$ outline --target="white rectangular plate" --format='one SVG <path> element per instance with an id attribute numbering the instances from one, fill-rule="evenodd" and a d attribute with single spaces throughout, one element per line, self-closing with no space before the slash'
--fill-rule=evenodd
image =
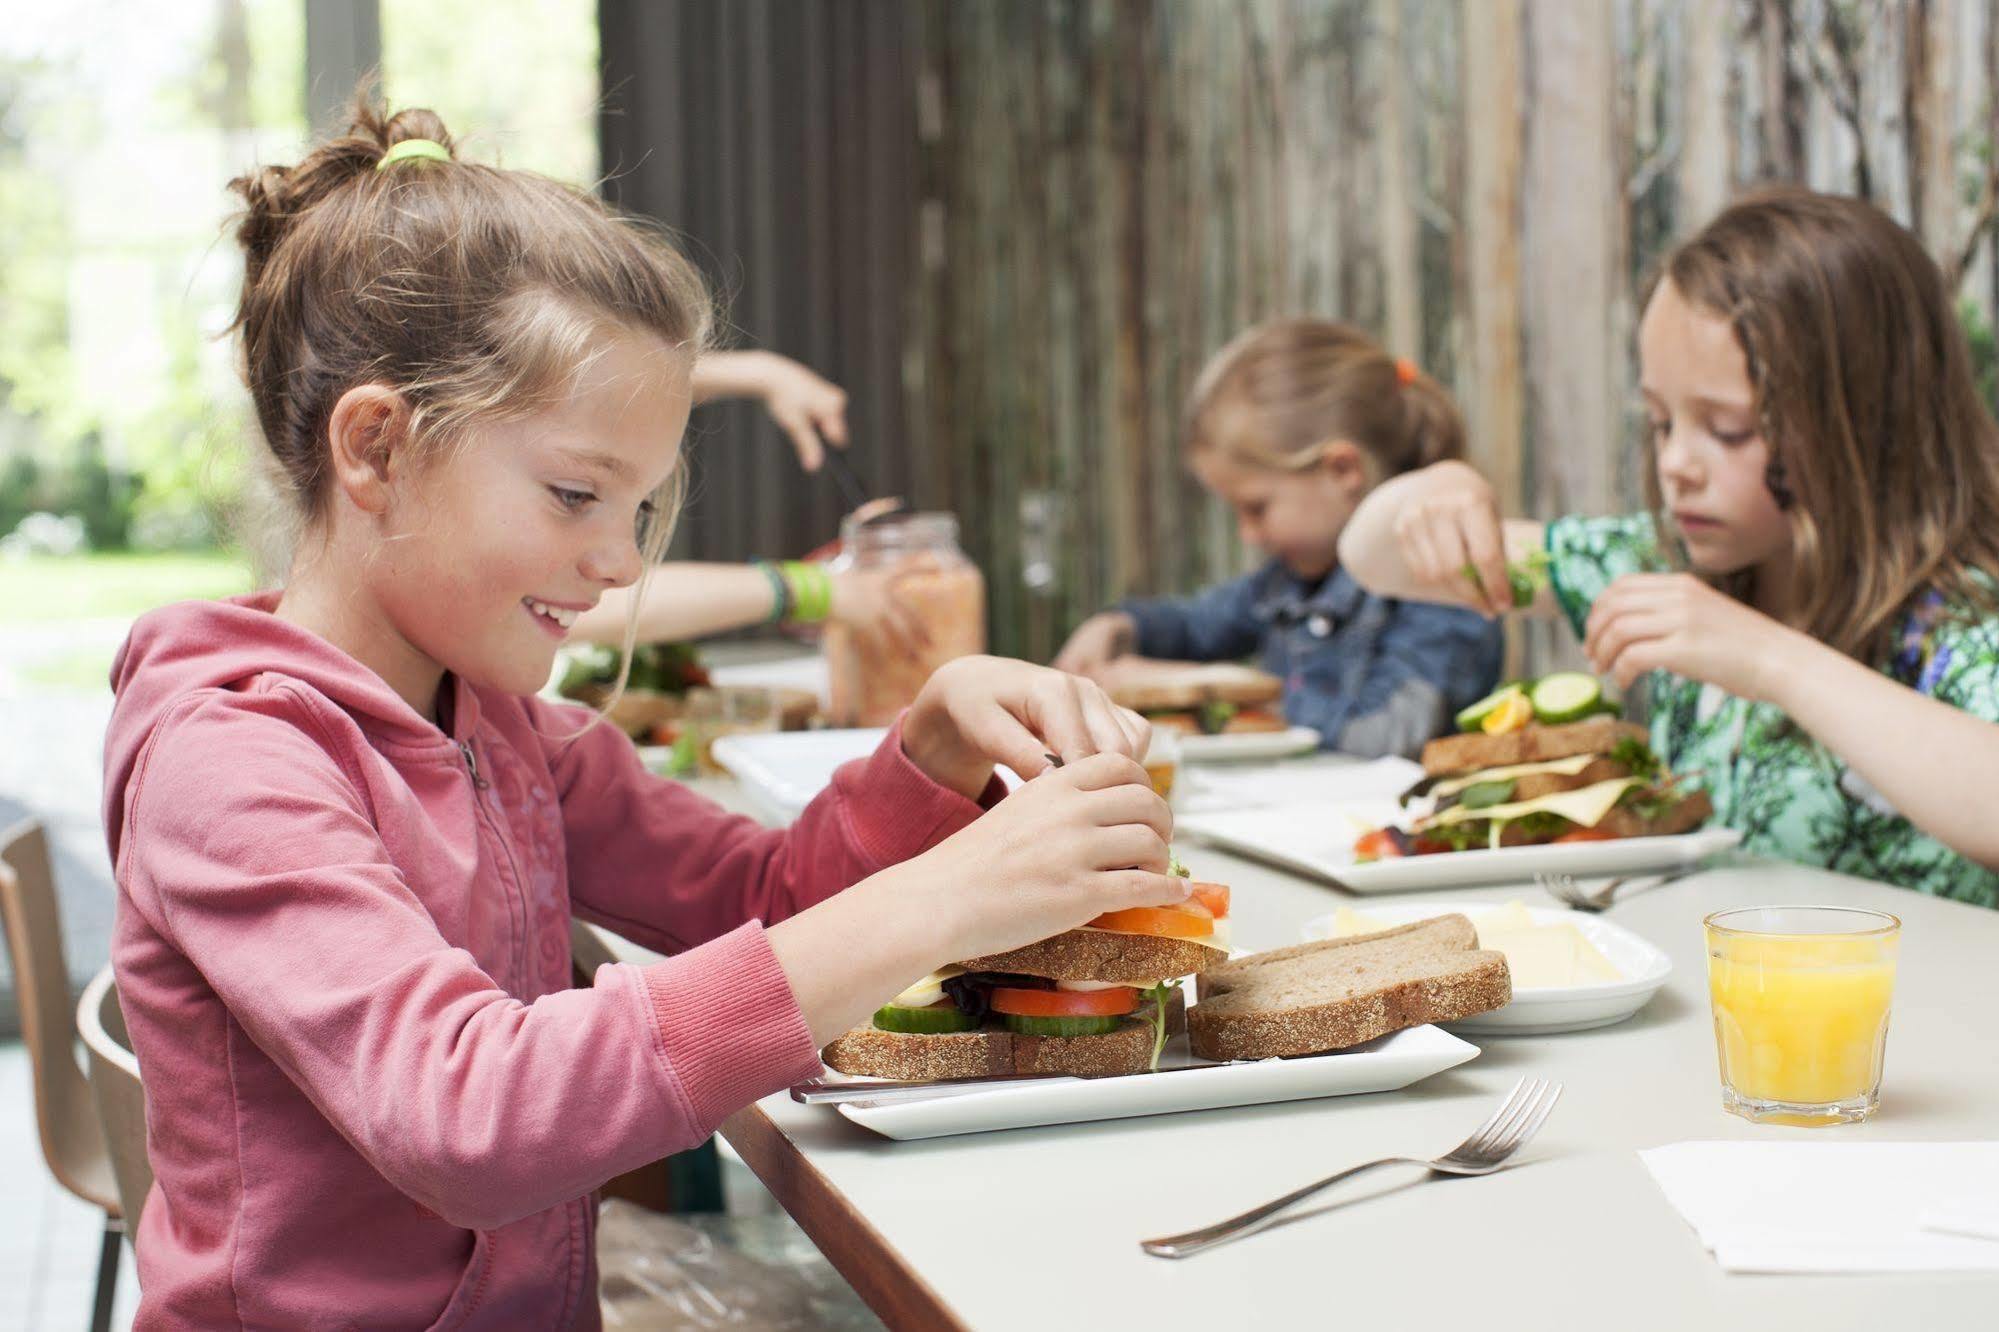
<path id="1" fill-rule="evenodd" d="M 1281 731 L 1226 733 L 1215 735 L 1185 735 L 1178 737 L 1182 758 L 1186 763 L 1211 763 L 1276 759 L 1313 752 L 1319 748 L 1321 738 L 1319 732 L 1309 727 L 1293 726 Z"/>
<path id="2" fill-rule="evenodd" d="M 840 765 L 872 754 L 888 732 L 883 728 L 756 733 L 724 736 L 713 744 L 714 760 L 735 776 L 758 806 L 780 822 L 789 823 L 826 787 Z"/>
<path id="3" fill-rule="evenodd" d="M 1355 865 L 1351 846 L 1364 831 L 1398 820 L 1403 813 L 1393 800 L 1298 804 L 1256 809 L 1188 814 L 1176 819 L 1176 836 L 1196 839 L 1325 880 L 1359 895 L 1524 881 L 1539 873 L 1564 873 L 1581 877 L 1668 870 L 1697 862 L 1736 845 L 1741 835 L 1733 829 L 1709 828 L 1681 835 L 1441 853 Z"/>
<path id="4" fill-rule="evenodd" d="M 912 1140 L 1004 1129 L 1094 1121 L 1400 1089 L 1476 1057 L 1478 1048 L 1431 1025 L 1400 1031 L 1350 1051 L 1302 1058 L 1202 1065 L 1162 1076 L 1143 1074 L 1068 1082 L 997 1086 L 991 1091 L 866 1108 L 849 1103 L 836 1107 L 850 1120 L 894 1140 Z M 1162 1068 L 1197 1063 L 1187 1055 L 1183 1038 L 1176 1038 L 1162 1059 Z"/>
<path id="5" fill-rule="evenodd" d="M 1599 915 L 1555 907 L 1527 906 L 1528 914 L 1536 924 L 1572 923 L 1621 974 L 1619 979 L 1569 986 L 1515 988 L 1511 1002 L 1501 1008 L 1447 1025 L 1455 1032 L 1536 1035 L 1585 1030 L 1619 1022 L 1641 1009 L 1668 980 L 1673 967 L 1668 956 L 1648 941 Z M 1502 909 L 1494 902 L 1428 902 L 1367 906 L 1363 914 L 1392 927 L 1459 911 L 1477 924 L 1482 915 Z M 1307 922 L 1302 933 L 1307 941 L 1332 937 L 1335 915 L 1330 913 Z"/>

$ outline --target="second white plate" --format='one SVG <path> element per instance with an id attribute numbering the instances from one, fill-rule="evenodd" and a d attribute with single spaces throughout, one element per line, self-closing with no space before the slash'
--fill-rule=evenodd
<path id="1" fill-rule="evenodd" d="M 1583 877 L 1668 870 L 1696 863 L 1738 844 L 1741 835 L 1733 829 L 1709 828 L 1687 834 L 1443 853 L 1355 864 L 1352 845 L 1363 832 L 1397 820 L 1403 812 L 1392 799 L 1285 805 L 1254 809 L 1185 814 L 1176 820 L 1176 835 L 1201 840 L 1316 877 L 1360 895 L 1526 881 L 1538 873 L 1563 873 Z"/>
<path id="2" fill-rule="evenodd" d="M 1528 906 L 1527 911 L 1536 924 L 1572 923 L 1621 974 L 1620 979 L 1572 986 L 1516 988 L 1512 1001 L 1499 1009 L 1448 1025 L 1451 1031 L 1516 1035 L 1554 1034 L 1611 1025 L 1636 1014 L 1669 979 L 1673 967 L 1667 955 L 1644 938 L 1597 915 L 1554 907 Z M 1501 909 L 1497 902 L 1427 902 L 1369 905 L 1363 913 L 1388 928 L 1459 911 L 1477 924 L 1481 915 Z M 1334 912 L 1307 921 L 1302 936 L 1309 941 L 1333 937 Z"/>
<path id="3" fill-rule="evenodd" d="M 1182 758 L 1187 763 L 1209 763 L 1277 759 L 1313 752 L 1320 746 L 1320 733 L 1310 727 L 1292 726 L 1280 731 L 1228 733 L 1213 735 L 1185 735 L 1178 737 Z"/>

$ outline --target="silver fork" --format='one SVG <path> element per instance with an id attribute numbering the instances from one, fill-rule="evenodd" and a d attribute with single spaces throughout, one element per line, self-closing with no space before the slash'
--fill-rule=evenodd
<path id="1" fill-rule="evenodd" d="M 1612 880 L 1594 892 L 1584 892 L 1573 876 L 1565 873 L 1539 873 L 1534 876 L 1535 885 L 1577 911 L 1600 913 L 1609 907 L 1616 892 L 1635 878 L 1646 877 L 1641 875 L 1625 875 Z M 1687 867 L 1660 875 L 1647 886 L 1647 890 L 1679 880 L 1697 872 L 1698 867 Z"/>
<path id="2" fill-rule="evenodd" d="M 1182 1234 L 1141 1241 L 1141 1247 L 1150 1254 L 1166 1258 L 1185 1258 L 1204 1249 L 1263 1230 L 1283 1211 L 1337 1183 L 1376 1167 L 1392 1164 L 1421 1165 L 1435 1174 L 1471 1176 L 1493 1173 L 1521 1148 L 1539 1129 L 1563 1091 L 1560 1083 L 1524 1077 L 1490 1118 L 1461 1144 L 1438 1158 L 1388 1157 L 1351 1167 L 1214 1225 Z"/>

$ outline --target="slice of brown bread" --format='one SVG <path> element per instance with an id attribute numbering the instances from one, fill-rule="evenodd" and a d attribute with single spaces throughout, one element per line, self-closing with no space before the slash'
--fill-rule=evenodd
<path id="1" fill-rule="evenodd" d="M 1019 949 L 958 962 L 967 971 L 1000 972 L 1103 983 L 1146 983 L 1200 973 L 1226 960 L 1225 952 L 1183 939 L 1084 929 L 1073 930 Z"/>
<path id="2" fill-rule="evenodd" d="M 1570 776 L 1548 773 L 1530 774 L 1514 779 L 1515 789 L 1509 800 L 1515 802 L 1527 801 L 1570 790 L 1576 790 L 1605 781 L 1630 776 L 1632 771 L 1625 765 L 1609 759 L 1599 759 L 1592 762 L 1577 774 Z"/>
<path id="3" fill-rule="evenodd" d="M 1603 716 L 1557 726 L 1530 725 L 1518 731 L 1492 736 L 1477 732 L 1449 736 L 1430 741 L 1422 752 L 1424 770 L 1432 776 L 1465 773 L 1492 767 L 1548 761 L 1588 753 L 1608 754 L 1620 739 L 1648 740 L 1645 730 L 1635 724 Z"/>
<path id="4" fill-rule="evenodd" d="M 1282 695 L 1282 680 L 1252 667 L 1226 663 L 1159 663 L 1152 663 L 1111 678 L 1105 688 L 1115 702 L 1141 712 L 1194 709 L 1207 702 L 1232 702 L 1246 707 L 1273 702 Z"/>
<path id="5" fill-rule="evenodd" d="M 1312 1054 L 1349 1048 L 1406 1027 L 1461 1019 L 1501 1007 L 1511 1000 L 1511 979 L 1503 953 L 1478 950 L 1476 930 L 1464 915 L 1451 914 L 1373 934 L 1305 944 L 1244 957 L 1208 971 L 1197 982 L 1200 998 L 1188 1015 L 1190 1042 L 1195 1055 L 1211 1060 L 1254 1059 Z"/>
<path id="6" fill-rule="evenodd" d="M 909 1080 L 927 1080 L 1009 1073 L 1045 1073 L 1095 1077 L 1144 1072 L 1150 1065 L 1155 1032 L 1149 1021 L 1127 1020 L 1107 1034 L 1081 1037 L 1024 1037 L 998 1028 L 948 1035 L 914 1035 L 886 1032 L 870 1026 L 857 1027 L 836 1040 L 821 1053 L 826 1065 L 849 1075 Z"/>

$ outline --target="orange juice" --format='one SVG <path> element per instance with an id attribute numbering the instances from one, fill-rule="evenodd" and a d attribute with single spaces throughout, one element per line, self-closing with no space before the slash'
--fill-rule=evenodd
<path id="1" fill-rule="evenodd" d="M 1828 1124 L 1864 1118 L 1876 1108 L 1895 974 L 1899 922 L 1885 914 L 1836 908 L 1763 908 L 1719 913 L 1708 920 L 1710 988 L 1725 1107 L 1754 1120 L 1797 1124 Z"/>

